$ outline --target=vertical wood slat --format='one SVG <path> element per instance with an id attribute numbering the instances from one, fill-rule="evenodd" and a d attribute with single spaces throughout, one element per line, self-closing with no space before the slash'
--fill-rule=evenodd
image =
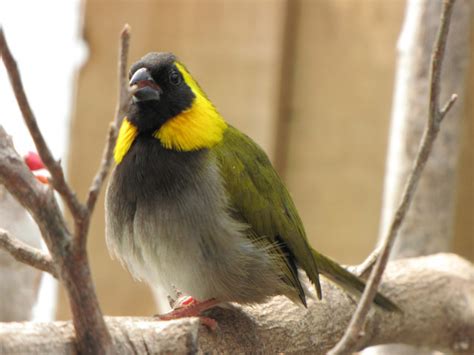
<path id="1" fill-rule="evenodd" d="M 294 56 L 292 102 L 289 149 L 285 175 L 313 246 L 319 250 L 345 263 L 355 263 L 362 260 L 375 243 L 380 212 L 385 153 L 392 94 L 395 51 L 395 45 L 400 27 L 404 5 L 403 1 L 321 1 L 299 0 L 299 9 Z"/>
<path id="2" fill-rule="evenodd" d="M 282 37 L 281 49 L 282 49 L 280 64 L 279 87 L 279 98 L 276 104 L 278 111 L 276 116 L 274 150 L 273 148 L 274 165 L 280 176 L 284 178 L 286 173 L 290 140 L 290 136 L 289 132 L 292 114 L 291 110 L 293 91 L 295 84 L 293 79 L 295 61 L 294 60 L 294 53 L 296 49 L 296 29 L 298 21 L 299 7 L 299 1 L 290 1 L 286 1 L 285 16 L 283 27 L 284 33 Z"/>

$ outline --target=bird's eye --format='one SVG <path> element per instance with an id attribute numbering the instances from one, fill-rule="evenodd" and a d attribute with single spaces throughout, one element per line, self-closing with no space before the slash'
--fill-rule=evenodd
<path id="1" fill-rule="evenodd" d="M 169 75 L 169 81 L 173 84 L 175 85 L 179 85 L 181 82 L 181 77 L 179 73 L 175 71 L 172 71 Z"/>

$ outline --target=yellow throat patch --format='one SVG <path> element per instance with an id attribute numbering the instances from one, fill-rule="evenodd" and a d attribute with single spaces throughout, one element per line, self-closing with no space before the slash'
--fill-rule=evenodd
<path id="1" fill-rule="evenodd" d="M 114 151 L 114 159 L 117 165 L 120 163 L 129 150 L 133 142 L 138 134 L 138 129 L 132 124 L 128 120 L 126 116 L 122 122 L 117 139 L 116 144 Z"/>
<path id="2" fill-rule="evenodd" d="M 206 148 L 211 148 L 222 140 L 227 124 L 193 78 L 191 76 L 182 64 L 176 62 L 175 65 L 181 73 L 186 83 L 191 89 L 195 96 L 191 107 L 165 122 L 160 128 L 153 133 L 154 137 L 160 140 L 161 144 L 166 148 L 171 150 L 186 151 L 191 151 Z M 114 152 L 114 159 L 116 164 L 120 164 L 124 157 L 128 152 L 138 134 L 138 130 L 125 116 L 120 128 Z"/>
<path id="3" fill-rule="evenodd" d="M 181 73 L 186 83 L 194 93 L 195 97 L 191 107 L 165 122 L 153 135 L 159 139 L 165 148 L 181 151 L 190 151 L 205 148 L 211 148 L 222 140 L 224 131 L 227 125 L 222 117 L 213 105 L 208 99 L 197 83 L 181 63 L 175 62 L 176 66 Z"/>

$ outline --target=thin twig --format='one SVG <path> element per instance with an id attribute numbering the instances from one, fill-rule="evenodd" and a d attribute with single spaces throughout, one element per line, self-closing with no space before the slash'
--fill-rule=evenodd
<path id="1" fill-rule="evenodd" d="M 8 74 L 17 102 L 26 124 L 32 137 L 39 155 L 49 171 L 51 175 L 51 184 L 60 194 L 63 198 L 72 214 L 80 218 L 83 216 L 85 208 L 78 200 L 76 195 L 66 182 L 63 170 L 59 161 L 55 160 L 41 132 L 36 119 L 25 93 L 21 78 L 16 62 L 11 53 L 6 41 L 2 27 L 0 29 L 0 53 Z"/>
<path id="2" fill-rule="evenodd" d="M 377 246 L 362 263 L 352 268 L 351 269 L 351 273 L 352 272 L 359 277 L 363 279 L 366 279 L 369 275 L 373 268 L 382 250 L 382 246 Z"/>
<path id="3" fill-rule="evenodd" d="M 119 51 L 118 74 L 119 90 L 114 121 L 110 124 L 107 137 L 106 145 L 103 152 L 101 164 L 89 191 L 86 205 L 89 211 L 93 210 L 98 193 L 109 170 L 112 162 L 113 151 L 117 134 L 119 124 L 124 115 L 127 110 L 130 99 L 130 91 L 128 87 L 127 74 L 129 42 L 130 40 L 130 28 L 128 24 L 126 24 L 121 33 Z"/>
<path id="4" fill-rule="evenodd" d="M 455 0 L 444 0 L 439 29 L 431 58 L 430 79 L 429 115 L 427 125 L 424 131 L 416 158 L 403 192 L 401 200 L 387 234 L 382 243 L 382 251 L 372 271 L 365 290 L 343 337 L 329 353 L 333 355 L 338 354 L 346 354 L 355 350 L 363 334 L 363 327 L 389 258 L 390 251 L 412 201 L 418 183 L 427 160 L 431 152 L 433 144 L 438 134 L 441 122 L 458 97 L 453 95 L 441 111 L 439 102 L 441 67 L 444 56 L 452 11 Z"/>
<path id="5" fill-rule="evenodd" d="M 113 151 L 115 143 L 116 137 L 116 128 L 114 123 L 110 123 L 108 131 L 106 145 L 104 149 L 102 158 L 100 166 L 95 176 L 92 184 L 89 191 L 87 201 L 87 209 L 90 215 L 93 210 L 99 194 L 100 190 L 112 164 Z"/>
<path id="6" fill-rule="evenodd" d="M 121 41 L 119 53 L 118 71 L 119 83 L 119 90 L 115 116 L 114 122 L 117 130 L 122 120 L 128 111 L 128 108 L 130 101 L 131 96 L 133 92 L 128 84 L 128 69 L 127 71 L 128 63 L 129 44 L 130 34 L 130 27 L 127 23 L 123 29 L 121 33 Z"/>
<path id="7" fill-rule="evenodd" d="M 3 249 L 9 253 L 18 261 L 31 266 L 42 271 L 50 273 L 53 277 L 58 278 L 54 263 L 51 257 L 47 254 L 29 245 L 10 235 L 7 231 L 0 229 L 0 249 Z"/>
<path id="8" fill-rule="evenodd" d="M 95 206 L 100 190 L 103 185 L 104 181 L 108 174 L 112 165 L 113 153 L 117 136 L 117 132 L 121 121 L 128 109 L 131 93 L 128 83 L 127 76 L 128 59 L 130 35 L 130 27 L 127 23 L 123 29 L 120 36 L 118 67 L 118 75 L 119 89 L 115 117 L 114 121 L 109 126 L 107 136 L 106 145 L 103 152 L 101 163 L 90 187 L 87 198 L 86 206 L 88 215 L 91 215 Z M 78 242 L 85 246 L 87 233 L 78 235 Z"/>

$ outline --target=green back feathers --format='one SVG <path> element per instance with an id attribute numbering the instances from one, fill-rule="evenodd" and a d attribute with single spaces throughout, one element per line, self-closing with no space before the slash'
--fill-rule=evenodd
<path id="1" fill-rule="evenodd" d="M 229 126 L 224 133 L 223 141 L 215 146 L 211 151 L 216 155 L 229 197 L 232 206 L 242 220 L 251 226 L 255 235 L 268 238 L 270 242 L 277 244 L 282 243 L 281 252 L 289 251 L 290 255 L 286 257 L 289 270 L 295 270 L 294 261 L 305 270 L 309 278 L 315 285 L 319 298 L 321 298 L 321 292 L 317 266 L 310 247 L 300 218 L 289 194 L 268 158 L 261 148 L 248 137 L 233 127 Z M 293 286 L 297 286 L 299 293 L 303 292 L 296 273 L 292 272 L 288 276 Z M 299 296 L 304 301 L 304 294 Z"/>

